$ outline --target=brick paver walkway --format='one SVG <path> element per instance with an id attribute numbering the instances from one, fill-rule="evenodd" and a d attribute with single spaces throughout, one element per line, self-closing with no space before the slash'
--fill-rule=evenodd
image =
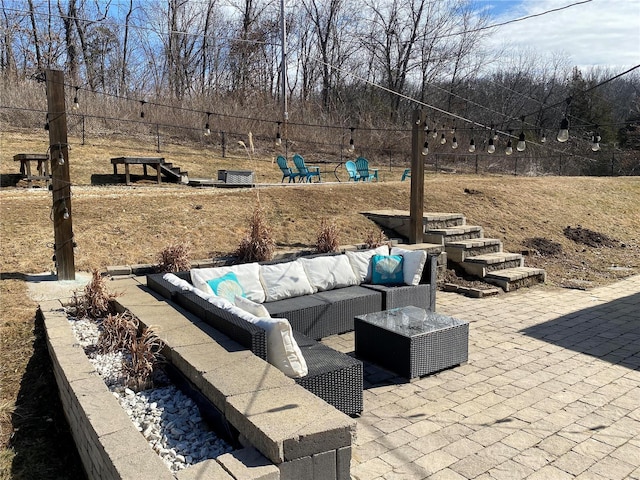
<path id="1" fill-rule="evenodd" d="M 468 363 L 410 383 L 370 364 L 366 364 L 365 411 L 359 419 L 352 461 L 353 480 L 432 479 L 640 479 L 640 275 L 609 286 L 586 292 L 545 287 L 537 287 L 495 297 L 473 299 L 438 291 L 438 311 L 470 322 Z M 325 340 L 333 347 L 347 352 L 353 350 L 353 333 Z"/>

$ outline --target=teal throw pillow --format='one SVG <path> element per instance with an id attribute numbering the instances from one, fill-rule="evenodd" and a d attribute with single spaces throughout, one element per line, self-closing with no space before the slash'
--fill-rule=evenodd
<path id="1" fill-rule="evenodd" d="M 374 255 L 371 260 L 372 264 L 372 284 L 385 285 L 397 285 L 404 284 L 403 265 L 403 257 L 400 255 Z"/>
<path id="2" fill-rule="evenodd" d="M 228 300 L 235 305 L 235 296 L 245 297 L 244 291 L 237 278 L 236 273 L 230 272 L 220 277 L 206 282 L 210 287 L 215 295 L 219 296 Z"/>

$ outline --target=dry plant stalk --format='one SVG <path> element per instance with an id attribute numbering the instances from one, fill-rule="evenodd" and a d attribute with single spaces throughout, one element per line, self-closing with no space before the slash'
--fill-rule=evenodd
<path id="1" fill-rule="evenodd" d="M 109 315 L 102 321 L 102 329 L 95 349 L 100 353 L 106 353 L 129 349 L 131 345 L 137 337 L 139 324 L 138 320 L 129 313 L 126 312 L 121 314 Z"/>
<path id="2" fill-rule="evenodd" d="M 139 391 L 152 387 L 152 376 L 155 366 L 161 358 L 160 352 L 164 345 L 162 341 L 150 327 L 143 330 L 140 336 L 134 339 L 128 349 L 131 356 L 130 363 L 125 363 L 124 367 L 127 374 L 127 383 L 128 387 L 135 391 Z"/>
<path id="3" fill-rule="evenodd" d="M 379 247 L 385 244 L 389 241 L 388 239 L 382 230 L 371 230 L 367 232 L 367 236 L 364 241 L 365 247 L 366 249 L 370 249 Z"/>
<path id="4" fill-rule="evenodd" d="M 320 230 L 317 237 L 316 246 L 317 252 L 324 253 L 337 252 L 339 248 L 339 233 L 337 225 L 333 222 L 329 223 L 326 219 L 321 219 Z"/>
<path id="5" fill-rule="evenodd" d="M 86 317 L 95 319 L 105 317 L 106 315 L 115 313 L 114 307 L 111 301 L 120 294 L 108 292 L 106 279 L 101 275 L 97 269 L 94 269 L 92 273 L 92 279 L 85 287 L 83 294 L 79 296 L 74 293 L 73 302 L 76 310 L 76 314 L 79 318 Z"/>
<path id="6" fill-rule="evenodd" d="M 159 253 L 159 259 L 157 269 L 159 273 L 172 273 L 189 270 L 191 267 L 190 259 L 191 253 L 191 246 L 188 242 L 183 244 L 173 244 L 166 247 Z"/>
<path id="7" fill-rule="evenodd" d="M 272 233 L 264 217 L 264 211 L 259 204 L 251 218 L 248 232 L 242 240 L 235 253 L 241 263 L 247 263 L 271 260 L 275 249 L 275 241 L 273 240 Z"/>

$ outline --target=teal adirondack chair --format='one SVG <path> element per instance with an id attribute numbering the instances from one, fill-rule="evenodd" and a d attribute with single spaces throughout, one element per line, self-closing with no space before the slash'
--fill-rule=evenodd
<path id="1" fill-rule="evenodd" d="M 293 181 L 295 184 L 296 179 L 299 175 L 298 173 L 293 171 L 287 164 L 287 159 L 283 156 L 277 156 L 277 163 L 283 174 L 281 182 L 285 181 L 285 178 L 289 178 L 288 182 L 290 183 Z"/>
<path id="2" fill-rule="evenodd" d="M 376 181 L 379 181 L 378 173 L 378 169 L 369 169 L 368 162 L 367 158 L 362 157 L 357 158 L 355 163 L 357 171 L 360 176 L 360 180 L 365 181 L 370 181 L 375 178 Z"/>
<path id="3" fill-rule="evenodd" d="M 357 181 L 361 178 L 357 170 L 356 165 L 353 161 L 350 160 L 345 163 L 345 167 L 349 175 L 349 180 Z"/>
<path id="4" fill-rule="evenodd" d="M 305 182 L 310 182 L 314 176 L 317 176 L 319 182 L 321 181 L 320 176 L 320 167 L 314 166 L 306 166 L 303 157 L 298 154 L 294 154 L 293 159 L 294 163 L 298 171 L 298 175 L 301 182 L 304 177 Z"/>
<path id="5" fill-rule="evenodd" d="M 406 168 L 403 172 L 402 176 L 401 181 L 403 181 L 407 178 L 410 178 L 411 176 L 411 170 L 410 168 Z"/>

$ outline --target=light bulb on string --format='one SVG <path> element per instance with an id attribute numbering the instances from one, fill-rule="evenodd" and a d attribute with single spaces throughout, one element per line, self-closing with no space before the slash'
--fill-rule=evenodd
<path id="1" fill-rule="evenodd" d="M 442 145 L 446 144 L 447 141 L 444 133 L 441 134 L 440 144 Z"/>
<path id="2" fill-rule="evenodd" d="M 141 105 L 140 118 L 145 118 L 144 106 L 146 102 L 143 100 L 141 100 L 140 103 Z"/>
<path id="3" fill-rule="evenodd" d="M 65 205 L 63 212 L 63 218 L 64 220 L 68 220 L 70 216 L 69 212 L 67 207 Z"/>
<path id="4" fill-rule="evenodd" d="M 507 155 L 511 155 L 513 152 L 511 137 L 512 135 L 512 130 L 508 130 L 509 137 L 507 145 L 505 150 L 505 154 Z"/>
<path id="5" fill-rule="evenodd" d="M 58 150 L 59 148 L 58 155 L 58 162 L 57 160 L 58 165 L 64 165 L 65 161 L 64 154 L 63 156 L 62 145 L 60 144 L 58 144 Z"/>
<path id="6" fill-rule="evenodd" d="M 595 152 L 600 151 L 601 148 L 599 142 L 598 137 L 599 137 L 596 133 L 592 138 L 592 143 L 591 150 Z"/>
<path id="7" fill-rule="evenodd" d="M 572 97 L 569 97 L 565 100 L 567 105 L 565 111 L 564 116 L 561 122 L 559 131 L 557 135 L 557 141 L 561 143 L 567 142 L 569 138 L 569 134 L 568 127 L 569 129 L 568 113 L 570 102 L 571 104 Z"/>
<path id="8" fill-rule="evenodd" d="M 494 125 L 491 125 L 492 133 L 492 137 L 494 141 L 496 141 L 500 138 L 499 137 Z"/>
<path id="9" fill-rule="evenodd" d="M 280 127 L 282 122 L 278 121 L 280 122 L 277 122 L 277 131 L 275 141 L 275 145 L 277 146 L 281 146 L 282 142 Z"/>
<path id="10" fill-rule="evenodd" d="M 454 124 L 451 128 L 451 134 L 454 135 L 456 134 L 456 131 L 457 129 L 455 125 Z"/>
<path id="11" fill-rule="evenodd" d="M 470 153 L 474 153 L 476 151 L 476 147 L 475 142 L 473 138 L 471 138 L 468 150 Z"/>
<path id="12" fill-rule="evenodd" d="M 422 155 L 425 156 L 429 153 L 429 145 L 427 141 L 425 141 L 421 152 Z"/>
<path id="13" fill-rule="evenodd" d="M 524 131 L 519 134 L 519 138 L 516 147 L 517 151 L 521 152 L 525 150 L 526 148 L 526 144 Z"/>
<path id="14" fill-rule="evenodd" d="M 354 141 L 353 137 L 353 133 L 355 129 L 356 128 L 352 127 L 350 129 L 351 133 L 348 150 L 349 152 L 353 152 L 355 149 Z"/>
<path id="15" fill-rule="evenodd" d="M 210 112 L 206 112 L 207 114 L 207 119 L 204 130 L 204 136 L 210 136 L 211 134 L 210 124 L 209 122 L 211 113 Z"/>
<path id="16" fill-rule="evenodd" d="M 434 128 L 432 132 L 432 138 L 436 139 L 438 135 L 437 130 L 437 128 L 434 121 Z"/>
<path id="17" fill-rule="evenodd" d="M 546 133 L 543 131 L 540 139 L 540 143 L 546 143 L 547 139 L 546 137 Z"/>
<path id="18" fill-rule="evenodd" d="M 458 147 L 458 143 L 456 137 L 454 136 L 452 140 L 452 149 L 457 149 Z"/>
<path id="19" fill-rule="evenodd" d="M 73 102 L 73 105 L 72 109 L 74 110 L 78 110 L 79 108 L 78 93 L 79 87 L 75 87 L 75 94 Z"/>
<path id="20" fill-rule="evenodd" d="M 489 138 L 487 151 L 490 155 L 491 154 L 495 152 L 495 146 L 493 137 L 491 135 L 491 138 Z"/>

